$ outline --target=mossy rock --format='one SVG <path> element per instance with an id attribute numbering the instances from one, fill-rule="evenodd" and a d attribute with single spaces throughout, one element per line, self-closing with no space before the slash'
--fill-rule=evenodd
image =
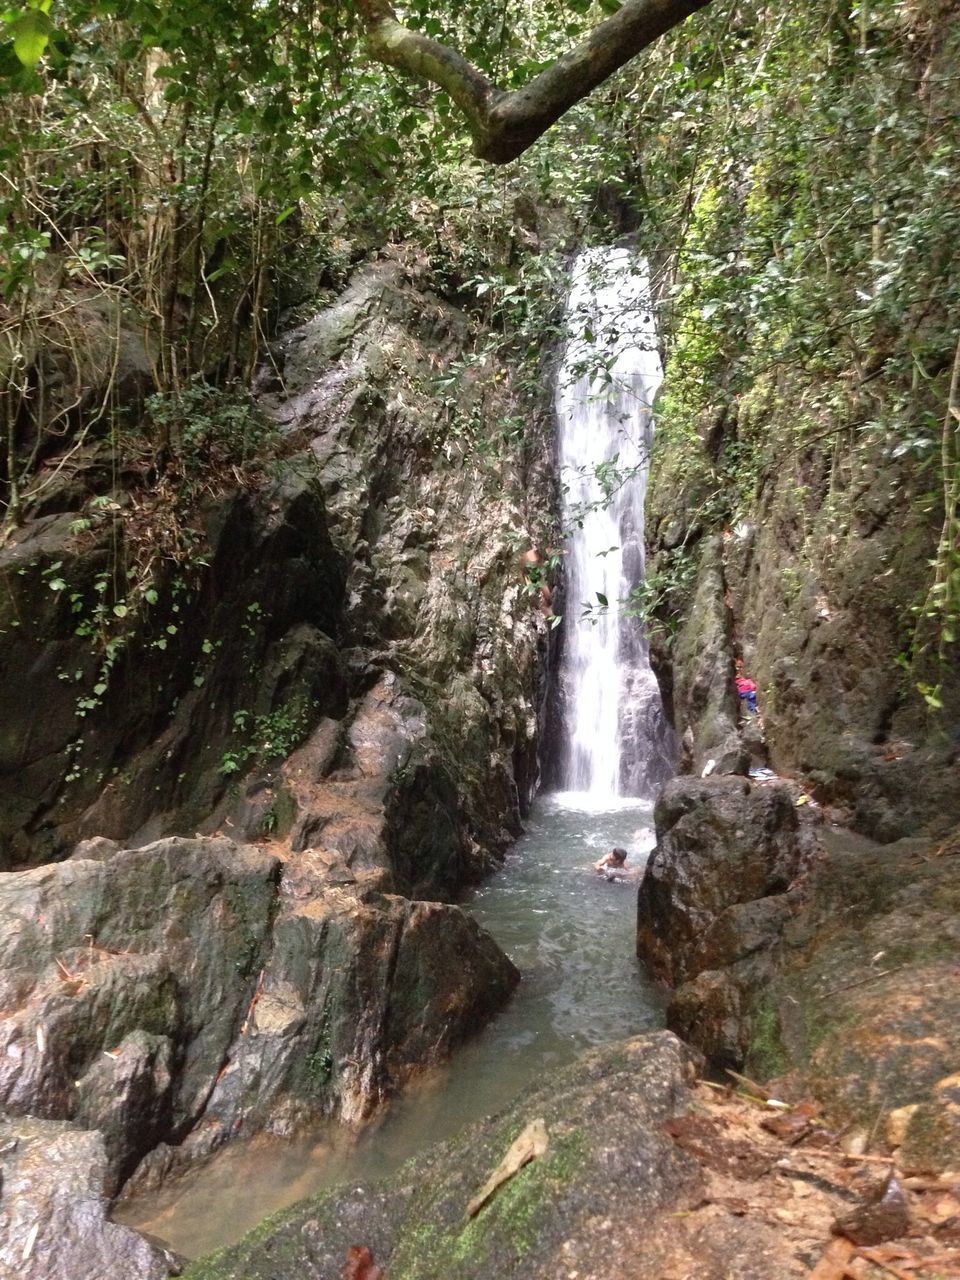
<path id="1" fill-rule="evenodd" d="M 690 1067 L 685 1051 L 673 1035 L 663 1032 L 601 1049 L 524 1093 L 502 1116 L 488 1120 L 406 1164 L 395 1176 L 380 1184 L 337 1189 L 305 1202 L 263 1224 L 238 1245 L 188 1267 L 185 1280 L 299 1280 L 305 1275 L 331 1280 L 340 1276 L 347 1248 L 359 1242 L 368 1246 L 391 1280 L 432 1280 L 441 1273 L 452 1280 L 498 1280 L 519 1276 L 553 1280 L 561 1274 L 568 1240 L 607 1256 L 610 1249 L 609 1222 L 603 1222 L 612 1194 L 639 1216 L 677 1205 L 700 1184 L 697 1167 L 664 1132 L 663 1123 L 687 1107 Z M 549 1148 L 505 1181 L 472 1219 L 465 1208 L 533 1118 L 545 1121 Z"/>

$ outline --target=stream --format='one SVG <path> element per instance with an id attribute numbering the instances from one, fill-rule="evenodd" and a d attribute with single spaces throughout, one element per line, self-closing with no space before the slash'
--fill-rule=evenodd
<path id="1" fill-rule="evenodd" d="M 509 854 L 504 869 L 472 893 L 463 905 L 496 939 L 523 972 L 522 982 L 504 1011 L 442 1069 L 430 1073 L 357 1136 L 333 1126 L 290 1141 L 263 1136 L 229 1145 L 209 1162 L 148 1196 L 119 1204 L 114 1219 L 153 1234 L 190 1259 L 232 1243 L 271 1213 L 333 1184 L 385 1177 L 412 1155 L 479 1118 L 502 1109 L 527 1083 L 568 1063 L 586 1049 L 663 1025 L 659 996 L 634 959 L 637 879 L 653 840 L 651 803 L 629 798 L 598 802 L 588 794 L 560 793 L 539 798 L 525 832 Z M 615 844 L 630 851 L 624 880 L 608 882 L 589 865 Z"/>

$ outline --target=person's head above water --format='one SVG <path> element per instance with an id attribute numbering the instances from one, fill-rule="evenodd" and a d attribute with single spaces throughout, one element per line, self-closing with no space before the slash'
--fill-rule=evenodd
<path id="1" fill-rule="evenodd" d="M 626 849 L 616 847 L 611 850 L 610 856 L 618 863 L 622 865 L 626 860 L 628 855 Z"/>

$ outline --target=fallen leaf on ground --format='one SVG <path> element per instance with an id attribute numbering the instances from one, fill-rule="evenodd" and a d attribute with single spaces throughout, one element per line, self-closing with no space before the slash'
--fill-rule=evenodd
<path id="1" fill-rule="evenodd" d="M 466 1217 L 474 1217 L 502 1184 L 514 1176 L 522 1167 L 535 1158 L 544 1155 L 548 1146 L 548 1138 L 544 1120 L 537 1118 L 528 1125 L 510 1147 L 501 1162 L 479 1192 L 469 1203 L 466 1210 Z"/>
<path id="2" fill-rule="evenodd" d="M 813 1270 L 810 1274 L 809 1280 L 843 1280 L 847 1273 L 847 1268 L 854 1254 L 855 1247 L 851 1241 L 844 1239 L 835 1239 L 829 1246 Z"/>
<path id="3" fill-rule="evenodd" d="M 385 1280 L 382 1269 L 374 1264 L 370 1249 L 366 1246 L 351 1246 L 346 1252 L 346 1261 L 341 1272 L 341 1280 Z"/>

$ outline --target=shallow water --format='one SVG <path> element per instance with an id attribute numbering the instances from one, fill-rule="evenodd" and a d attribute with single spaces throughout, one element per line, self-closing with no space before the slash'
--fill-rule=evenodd
<path id="1" fill-rule="evenodd" d="M 504 869 L 471 894 L 463 904 L 494 937 L 522 971 L 522 982 L 505 1010 L 441 1070 L 431 1073 L 357 1137 L 331 1127 L 293 1141 L 262 1137 L 229 1145 L 204 1166 L 153 1194 L 118 1206 L 115 1218 L 160 1237 L 189 1258 L 234 1242 L 267 1215 L 307 1195 L 341 1181 L 355 1182 L 387 1175 L 410 1156 L 477 1119 L 502 1109 L 525 1085 L 574 1059 L 588 1048 L 663 1025 L 659 999 L 634 956 L 637 879 L 653 842 L 651 805 L 633 799 L 598 804 L 586 795 L 559 794 L 538 799 L 525 833 L 508 856 Z M 615 844 L 630 850 L 625 880 L 611 883 L 591 870 L 590 863 Z"/>

